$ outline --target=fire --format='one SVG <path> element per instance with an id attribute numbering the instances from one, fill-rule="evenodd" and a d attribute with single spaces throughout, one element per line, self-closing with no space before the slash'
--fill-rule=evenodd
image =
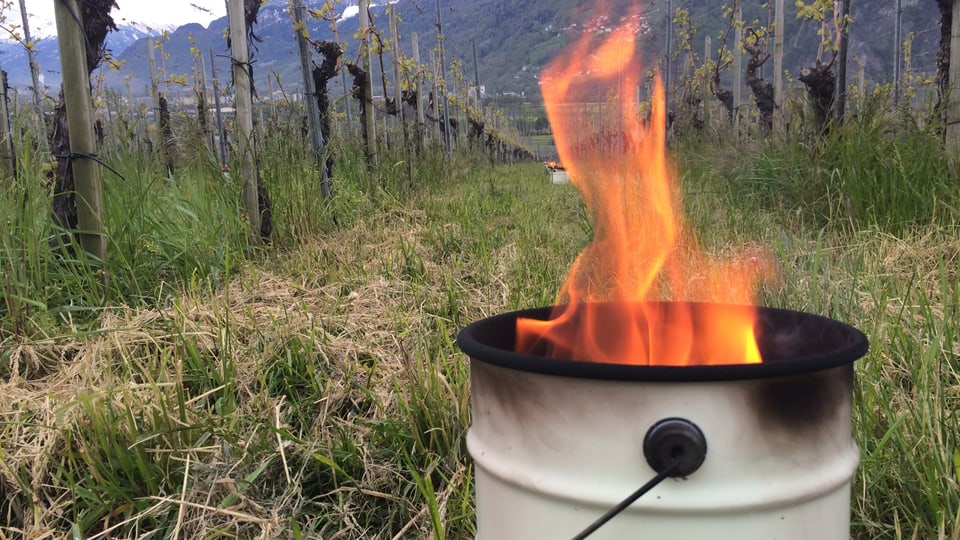
<path id="1" fill-rule="evenodd" d="M 550 170 L 564 170 L 564 168 L 562 164 L 558 162 L 554 161 L 544 161 L 543 164 Z"/>
<path id="2" fill-rule="evenodd" d="M 541 78 L 541 88 L 559 156 L 571 180 L 583 196 L 594 228 L 593 241 L 573 262 L 549 320 L 518 319 L 516 348 L 519 352 L 546 351 L 547 356 L 610 363 L 683 365 L 749 363 L 761 362 L 754 332 L 756 311 L 753 305 L 756 285 L 767 266 L 760 254 L 717 259 L 700 251 L 683 223 L 678 178 L 666 155 L 664 91 L 658 77 L 655 82 L 649 118 L 643 118 L 635 97 L 641 73 L 636 51 L 639 11 L 632 13 L 618 29 L 608 32 L 598 44 L 589 32 L 545 69 Z"/>

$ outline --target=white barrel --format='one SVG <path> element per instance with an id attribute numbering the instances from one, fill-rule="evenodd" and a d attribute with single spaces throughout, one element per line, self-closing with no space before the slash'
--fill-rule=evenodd
<path id="1" fill-rule="evenodd" d="M 571 539 L 657 474 L 644 457 L 644 439 L 650 427 L 667 418 L 683 418 L 698 426 L 708 446 L 702 466 L 684 479 L 668 478 L 593 533 L 589 539 L 830 540 L 848 540 L 850 532 L 850 484 L 859 462 L 859 451 L 852 437 L 851 420 L 853 360 L 866 352 L 866 337 L 844 324 L 839 339 L 841 362 L 833 350 L 826 368 L 793 374 L 738 378 L 713 365 L 705 372 L 722 374 L 718 380 L 655 380 L 660 377 L 572 376 L 560 367 L 560 375 L 528 370 L 540 360 L 508 352 L 491 362 L 486 353 L 496 348 L 469 342 L 509 330 L 499 324 L 461 332 L 460 345 L 471 357 L 472 424 L 466 439 L 475 464 L 478 540 Z M 749 374 L 749 368 L 739 366 L 731 371 Z M 504 367 L 519 359 L 520 368 Z"/>

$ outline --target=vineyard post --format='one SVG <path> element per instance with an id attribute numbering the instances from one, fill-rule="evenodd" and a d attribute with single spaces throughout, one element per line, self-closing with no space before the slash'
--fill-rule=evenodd
<path id="1" fill-rule="evenodd" d="M 134 106 L 135 100 L 133 99 L 130 75 L 125 80 L 125 86 L 127 94 L 126 96 L 127 114 L 129 118 L 130 123 L 133 124 L 137 122 L 138 120 Z"/>
<path id="2" fill-rule="evenodd" d="M 35 58 L 32 38 L 29 25 L 27 12 L 25 4 L 25 0 L 19 0 L 23 34 L 25 42 L 27 45 L 26 49 L 28 62 L 32 81 L 32 92 L 36 111 L 43 136 L 39 137 L 43 142 L 43 148 L 49 151 L 49 146 L 46 134 L 46 121 L 42 101 L 41 86 L 39 78 L 39 66 Z"/>
<path id="3" fill-rule="evenodd" d="M 251 245 L 261 245 L 261 224 L 257 186 L 257 178 L 255 166 L 253 138 L 253 118 L 250 74 L 248 70 L 249 61 L 243 0 L 228 0 L 228 15 L 230 34 L 232 70 L 234 85 L 238 149 L 241 177 L 244 183 L 244 205 L 250 228 L 249 240 Z"/>
<path id="4" fill-rule="evenodd" d="M 960 0 L 954 0 L 952 6 L 951 49 L 948 77 L 949 92 L 947 94 L 949 98 L 946 117 L 946 145 L 949 155 L 955 155 L 960 148 Z"/>
<path id="5" fill-rule="evenodd" d="M 848 18 L 850 7 L 850 0 L 841 0 L 840 25 L 840 38 L 837 71 L 837 79 L 835 89 L 835 99 L 837 119 L 841 124 L 844 121 L 847 91 L 847 64 L 849 37 L 849 29 Z"/>
<path id="6" fill-rule="evenodd" d="M 392 131 L 389 117 L 392 115 L 386 114 L 381 115 L 382 123 L 382 129 L 383 137 L 385 145 L 385 150 L 389 152 L 391 149 L 391 141 Z"/>
<path id="7" fill-rule="evenodd" d="M 673 17 L 672 0 L 667 0 L 666 35 L 666 42 L 665 46 L 666 54 L 666 58 L 663 72 L 664 86 L 664 109 L 665 135 L 669 137 L 670 114 L 671 98 L 671 90 L 672 44 L 673 38 L 672 34 L 673 28 Z"/>
<path id="8" fill-rule="evenodd" d="M 431 67 L 433 73 L 432 84 L 432 114 L 435 121 L 432 123 L 434 124 L 433 135 L 438 142 L 440 140 L 443 134 L 439 101 L 440 90 L 437 63 L 434 58 Z"/>
<path id="9" fill-rule="evenodd" d="M 155 145 L 160 155 L 162 163 L 166 163 L 165 146 L 163 139 L 164 135 L 162 130 L 159 85 L 155 55 L 155 45 L 154 38 L 151 36 L 147 38 L 148 56 L 152 102 L 152 109 L 154 117 L 155 133 Z"/>
<path id="10" fill-rule="evenodd" d="M 211 67 L 212 88 L 214 100 L 215 114 L 219 139 L 219 154 L 221 167 L 225 168 L 228 162 L 227 158 L 228 154 L 227 149 L 227 136 L 223 120 L 222 108 L 220 98 L 220 92 L 219 83 L 217 78 L 215 56 L 212 48 L 209 52 Z"/>
<path id="11" fill-rule="evenodd" d="M 702 85 L 702 100 L 704 128 L 709 132 L 711 126 L 712 106 L 712 98 L 709 86 L 711 84 L 705 70 Z M 704 41 L 704 64 L 708 63 L 712 53 L 712 41 L 711 36 L 707 35 Z"/>
<path id="12" fill-rule="evenodd" d="M 448 158 L 451 153 L 451 138 L 450 134 L 451 128 L 449 121 L 449 112 L 445 74 L 445 65 L 441 13 L 440 4 L 440 0 L 435 0 L 436 13 L 435 16 L 437 36 L 439 63 L 437 82 L 438 91 L 435 95 L 435 103 L 439 103 L 440 96 L 439 95 L 442 91 L 443 107 L 443 131 L 445 152 Z"/>
<path id="13" fill-rule="evenodd" d="M 154 122 L 158 124 L 159 98 L 159 87 L 155 55 L 155 42 L 152 36 L 147 37 L 148 58 L 150 77 L 150 81 L 152 104 L 152 109 L 154 112 Z"/>
<path id="14" fill-rule="evenodd" d="M 422 91 L 422 67 L 420 63 L 420 46 L 417 32 L 411 33 L 411 40 L 412 56 L 416 71 L 414 75 L 414 86 L 417 103 L 416 105 L 417 123 L 416 131 L 417 143 L 417 148 L 421 148 L 423 143 L 423 132 L 425 124 L 425 117 L 423 108 Z"/>
<path id="15" fill-rule="evenodd" d="M 264 118 L 264 107 L 257 107 L 255 110 L 251 105 L 251 111 L 256 110 L 258 121 L 253 124 L 262 131 L 259 133 L 263 133 L 263 131 L 267 125 Z M 253 94 L 251 89 L 251 104 Z M 263 101 L 261 98 L 261 104 Z"/>
<path id="16" fill-rule="evenodd" d="M 339 69 L 343 90 L 345 110 L 346 127 L 348 131 L 352 129 L 351 111 L 348 87 L 346 78 L 347 74 L 345 69 Z M 329 9 L 332 15 L 330 18 L 331 29 L 334 37 L 334 41 L 339 44 L 345 52 L 345 44 L 340 42 L 336 21 L 337 17 L 331 5 L 331 0 L 326 0 L 325 4 Z M 340 133 L 341 127 L 339 121 L 337 124 L 338 133 Z"/>
<path id="17" fill-rule="evenodd" d="M 742 62 L 743 51 L 740 38 L 740 33 L 742 26 L 742 11 L 739 2 L 736 6 L 735 19 L 736 36 L 732 47 L 734 56 L 733 61 L 733 132 L 735 137 L 739 136 L 740 113 L 741 93 L 741 81 L 744 75 L 743 73 Z"/>
<path id="18" fill-rule="evenodd" d="M 775 111 L 774 112 L 774 130 L 778 132 L 783 132 L 785 125 L 784 97 L 783 78 L 784 23 L 784 0 L 776 0 L 775 7 L 775 24 L 773 68 L 773 78 Z"/>
<path id="19" fill-rule="evenodd" d="M 476 40 L 471 40 L 474 68 L 475 100 L 475 113 L 477 116 L 476 120 L 480 125 L 477 136 L 477 146 L 478 150 L 482 151 L 484 147 L 483 136 L 485 129 L 483 117 L 483 107 L 481 97 L 481 89 L 479 73 L 479 65 L 476 44 Z M 469 112 L 469 103 L 468 110 Z"/>
<path id="20" fill-rule="evenodd" d="M 397 113 L 396 118 L 400 125 L 403 143 L 405 150 L 409 150 L 408 145 L 408 136 L 402 99 L 400 61 L 400 41 L 395 4 L 390 4 L 388 8 L 390 16 L 390 36 L 393 52 L 393 56 L 394 100 Z"/>
<path id="21" fill-rule="evenodd" d="M 106 239 L 103 233 L 103 207 L 98 163 L 90 157 L 97 153 L 94 126 L 94 116 L 86 55 L 86 41 L 82 26 L 82 14 L 78 0 L 58 0 L 55 4 L 55 14 L 69 138 L 70 154 L 75 157 L 70 161 L 75 179 L 78 236 L 82 248 L 92 256 L 103 261 L 107 258 Z"/>
<path id="22" fill-rule="evenodd" d="M 312 73 L 312 66 L 311 55 L 307 40 L 306 15 L 306 10 L 303 0 L 294 0 L 293 11 L 296 38 L 300 59 L 303 82 L 303 100 L 306 106 L 312 151 L 321 174 L 321 192 L 324 199 L 329 199 L 332 195 L 323 156 L 325 143 L 321 129 L 319 108 L 316 97 L 316 89 Z"/>
<path id="23" fill-rule="evenodd" d="M 122 116 L 122 112 L 118 110 L 114 110 L 116 105 L 119 105 L 119 101 L 116 93 L 106 89 L 104 93 L 103 102 L 107 112 L 106 117 L 109 121 L 102 123 L 102 129 L 103 128 L 101 137 L 105 136 L 106 130 L 112 127 L 114 123 L 113 121 L 115 117 L 119 122 Z M 98 143 L 102 144 L 103 139 L 101 138 Z"/>
<path id="24" fill-rule="evenodd" d="M 896 6 L 895 17 L 894 43 L 895 61 L 894 69 L 893 94 L 894 105 L 898 105 L 900 98 L 900 82 L 901 76 L 902 54 L 901 34 L 902 30 L 902 0 L 897 0 Z"/>
<path id="25" fill-rule="evenodd" d="M 268 95 L 270 107 L 270 118 L 271 122 L 275 122 L 278 116 L 277 109 L 277 105 L 275 99 L 275 93 L 274 80 L 276 76 L 276 72 L 272 68 L 268 79 Z M 263 124 L 261 119 L 261 124 L 265 126 L 268 124 Z"/>
<path id="26" fill-rule="evenodd" d="M 7 174 L 12 178 L 16 176 L 16 164 L 15 151 L 13 143 L 13 139 L 10 132 L 7 92 L 8 87 L 7 80 L 7 73 L 0 68 L 0 161 L 3 161 L 3 172 Z"/>
<path id="27" fill-rule="evenodd" d="M 478 110 L 478 114 L 482 112 L 482 106 L 480 84 L 478 57 L 475 40 L 471 40 L 474 68 L 474 74 L 476 106 Z"/>
<path id="28" fill-rule="evenodd" d="M 366 75 L 364 94 L 366 101 L 363 105 L 366 111 L 364 128 L 367 138 L 367 157 L 369 165 L 376 166 L 377 162 L 377 147 L 375 114 L 373 104 L 373 96 L 369 31 L 369 0 L 359 0 L 359 6 L 360 44 L 361 66 Z"/>
<path id="29" fill-rule="evenodd" d="M 202 103 L 202 111 L 203 117 L 200 124 L 204 126 L 204 144 L 208 146 L 208 151 L 212 154 L 216 155 L 215 143 L 213 133 L 209 126 L 209 120 L 208 107 L 209 101 L 207 95 L 207 85 L 205 64 L 205 60 L 202 53 L 197 53 L 200 84 L 200 90 L 198 98 Z"/>
<path id="30" fill-rule="evenodd" d="M 860 69 L 857 70 L 857 95 L 860 96 L 860 104 L 863 105 L 864 92 L 866 89 L 866 75 L 864 74 L 865 68 L 864 70 L 863 64 L 860 64 Z"/>
<path id="31" fill-rule="evenodd" d="M 140 155 L 141 141 L 142 140 L 140 126 L 139 109 L 135 107 L 135 102 L 132 91 L 131 79 L 129 75 L 125 80 L 126 94 L 127 113 L 131 127 L 131 139 L 128 143 L 128 149 L 132 152 L 137 152 L 138 157 Z"/>

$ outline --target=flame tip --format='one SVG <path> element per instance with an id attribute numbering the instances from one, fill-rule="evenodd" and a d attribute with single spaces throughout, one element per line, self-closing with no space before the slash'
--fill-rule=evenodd
<path id="1" fill-rule="evenodd" d="M 635 35 L 628 23 L 600 37 L 582 34 L 569 49 L 559 54 L 544 70 L 539 81 L 560 162 L 583 196 L 595 231 L 592 243 L 575 259 L 556 300 L 569 302 L 559 318 L 541 323 L 518 323 L 518 342 L 537 343 L 546 339 L 554 353 L 599 361 L 654 363 L 719 363 L 735 356 L 746 362 L 761 361 L 753 333 L 753 310 L 731 322 L 727 313 L 713 321 L 699 321 L 700 313 L 676 314 L 668 322 L 646 302 L 663 299 L 687 300 L 693 297 L 716 302 L 747 299 L 758 275 L 690 249 L 690 236 L 683 224 L 678 184 L 666 152 L 664 90 L 659 71 L 655 70 L 648 118 L 642 118 L 638 101 L 633 96 L 641 76 Z M 611 301 L 642 307 L 613 315 L 596 312 L 596 304 Z M 710 347 L 699 346 L 703 339 L 710 341 Z M 638 2 L 632 8 L 640 16 Z M 694 335 L 693 319 L 699 320 Z"/>

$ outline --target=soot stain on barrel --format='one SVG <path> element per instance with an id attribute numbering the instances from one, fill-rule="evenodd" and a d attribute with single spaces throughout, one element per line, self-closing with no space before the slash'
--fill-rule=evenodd
<path id="1" fill-rule="evenodd" d="M 491 365 L 479 360 L 471 359 L 471 377 L 472 395 L 479 412 L 487 414 L 509 415 L 516 418 L 517 423 L 526 424 L 543 413 L 539 410 L 544 408 L 541 390 L 537 384 L 530 384 L 529 375 L 518 371 Z"/>
<path id="2" fill-rule="evenodd" d="M 821 427 L 835 419 L 842 409 L 849 407 L 852 400 L 853 366 L 851 362 L 820 370 L 759 380 L 751 390 L 751 403 L 764 430 L 780 431 L 787 436 L 784 440 L 815 436 Z M 838 351 L 845 351 L 858 344 L 861 336 L 851 328 L 810 314 L 780 310 L 763 310 L 758 322 L 758 344 L 764 363 L 777 364 L 808 365 L 815 361 L 828 359 Z"/>
<path id="3" fill-rule="evenodd" d="M 760 424 L 766 430 L 784 431 L 797 437 L 815 436 L 820 427 L 830 423 L 852 398 L 853 364 L 849 364 L 823 371 L 807 374 L 758 381 L 751 393 L 751 403 Z"/>

